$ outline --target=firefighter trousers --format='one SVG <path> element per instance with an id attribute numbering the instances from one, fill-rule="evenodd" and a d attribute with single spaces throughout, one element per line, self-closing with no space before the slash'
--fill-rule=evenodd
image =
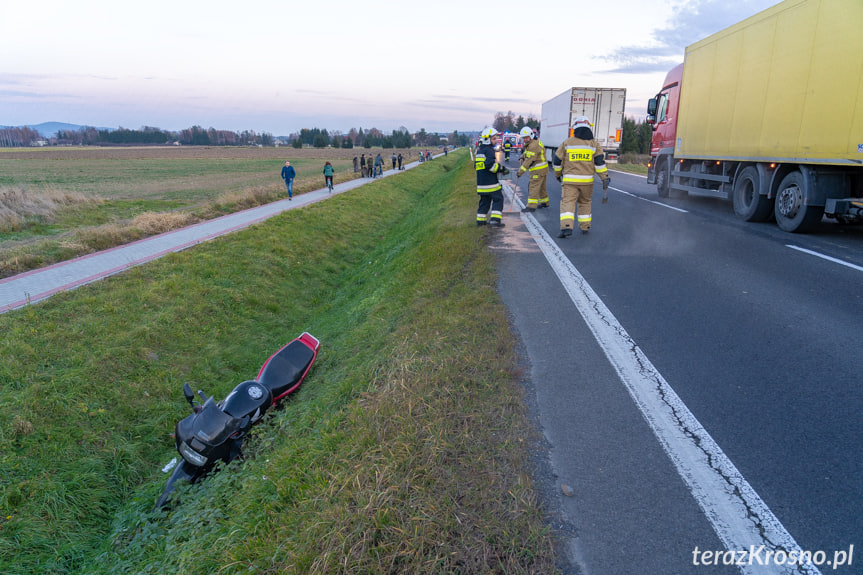
<path id="1" fill-rule="evenodd" d="M 547 192 L 546 185 L 548 170 L 532 174 L 529 171 L 530 178 L 529 182 L 527 208 L 537 208 L 549 205 L 549 200 Z"/>
<path id="2" fill-rule="evenodd" d="M 587 184 L 577 184 L 566 182 L 562 183 L 562 195 L 560 209 L 560 223 L 561 229 L 573 229 L 577 215 L 578 227 L 582 230 L 589 230 L 591 226 L 591 203 L 593 192 L 593 183 Z"/>
<path id="3" fill-rule="evenodd" d="M 499 223 L 502 219 L 502 214 L 504 199 L 502 190 L 498 190 L 491 192 L 486 192 L 478 193 L 479 201 L 476 221 L 478 225 L 489 223 L 489 220 L 495 220 Z"/>

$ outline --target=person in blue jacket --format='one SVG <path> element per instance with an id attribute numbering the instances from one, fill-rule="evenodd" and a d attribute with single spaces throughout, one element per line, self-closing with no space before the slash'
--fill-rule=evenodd
<path id="1" fill-rule="evenodd" d="M 289 196 L 289 200 L 292 200 L 292 193 L 293 181 L 296 176 L 296 172 L 292 165 L 287 160 L 281 171 L 281 176 L 285 183 Z"/>

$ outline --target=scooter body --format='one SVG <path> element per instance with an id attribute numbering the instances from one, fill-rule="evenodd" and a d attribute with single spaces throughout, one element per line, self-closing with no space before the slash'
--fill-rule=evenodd
<path id="1" fill-rule="evenodd" d="M 255 380 L 245 381 L 236 386 L 224 400 L 217 402 L 199 390 L 198 395 L 204 403 L 197 402 L 188 383 L 184 384 L 184 396 L 192 407 L 193 413 L 176 424 L 175 439 L 177 450 L 182 457 L 168 481 L 165 489 L 156 504 L 156 508 L 163 507 L 168 501 L 177 481 L 183 480 L 194 483 L 201 479 L 220 461 L 228 463 L 240 455 L 244 437 L 251 428 L 260 421 L 267 410 L 300 387 L 316 359 L 320 344 L 319 340 L 306 331 L 268 358 L 261 368 Z"/>

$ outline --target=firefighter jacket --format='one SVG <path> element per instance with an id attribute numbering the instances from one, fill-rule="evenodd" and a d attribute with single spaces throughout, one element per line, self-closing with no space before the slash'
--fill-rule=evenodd
<path id="1" fill-rule="evenodd" d="M 491 144 L 482 144 L 478 150 L 475 159 L 475 163 L 477 183 L 477 193 L 489 193 L 502 190 L 502 187 L 498 180 L 498 174 L 503 168 L 496 160 L 495 150 Z"/>
<path id="2" fill-rule="evenodd" d="M 529 171 L 531 175 L 543 175 L 547 174 L 548 168 L 548 163 L 545 159 L 544 145 L 537 139 L 531 139 L 524 151 L 522 155 L 523 162 L 516 176 L 520 176 Z"/>
<path id="3" fill-rule="evenodd" d="M 585 184 L 593 184 L 595 174 L 599 175 L 600 179 L 604 180 L 608 179 L 607 169 L 604 158 L 604 152 L 599 143 L 594 139 L 584 139 L 576 137 L 572 137 L 565 140 L 556 151 L 554 165 L 555 176 L 564 183 Z"/>

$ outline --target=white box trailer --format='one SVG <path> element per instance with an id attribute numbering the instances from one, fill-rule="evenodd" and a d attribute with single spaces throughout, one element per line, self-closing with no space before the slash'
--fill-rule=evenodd
<path id="1" fill-rule="evenodd" d="M 607 158 L 616 159 L 618 155 L 622 136 L 626 92 L 626 88 L 595 88 L 573 87 L 544 103 L 541 112 L 540 139 L 547 150 L 547 158 L 572 133 L 572 125 L 575 118 L 582 115 L 587 116 L 591 122 L 595 138 L 605 151 Z"/>

